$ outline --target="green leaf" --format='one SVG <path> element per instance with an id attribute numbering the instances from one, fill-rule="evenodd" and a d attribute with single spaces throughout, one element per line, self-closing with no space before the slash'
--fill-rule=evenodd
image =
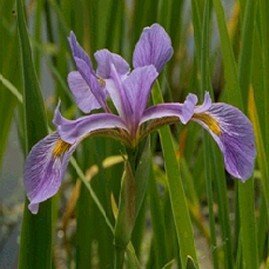
<path id="1" fill-rule="evenodd" d="M 161 268 L 167 261 L 167 244 L 165 231 L 165 227 L 163 213 L 164 213 L 161 206 L 160 200 L 160 196 L 158 192 L 157 186 L 152 166 L 151 164 L 151 174 L 149 180 L 149 185 L 150 207 L 152 223 L 153 233 L 154 240 L 153 240 L 155 256 L 156 258 L 156 266 L 157 268 Z"/>
<path id="2" fill-rule="evenodd" d="M 13 84 L 8 80 L 0 73 L 0 80 L 5 87 L 15 96 L 19 103 L 22 103 L 22 96 L 21 94 Z"/>
<path id="3" fill-rule="evenodd" d="M 259 0 L 258 3 L 259 4 L 258 8 L 260 19 L 260 37 L 261 43 L 262 65 L 262 75 L 261 75 L 259 80 L 263 81 L 261 96 L 261 102 L 264 103 L 263 120 L 264 126 L 260 126 L 265 129 L 265 137 L 268 138 L 269 136 L 269 126 L 268 122 L 269 104 L 269 95 L 268 91 L 269 85 L 269 78 L 268 74 L 269 70 L 269 24 L 268 15 L 267 11 L 269 7 L 269 4 L 267 0 Z M 268 155 L 269 153 L 269 143 L 265 143 L 266 151 Z"/>
<path id="4" fill-rule="evenodd" d="M 71 164 L 75 170 L 77 174 L 77 175 L 84 185 L 85 187 L 88 191 L 91 197 L 105 221 L 110 231 L 114 234 L 114 229 L 110 221 L 104 208 L 92 187 L 91 182 L 89 182 L 85 175 L 84 175 L 82 170 L 79 166 L 76 160 L 72 157 L 71 160 Z M 138 259 L 135 254 L 134 248 L 132 244 L 130 242 L 127 247 L 127 256 L 129 260 L 130 263 L 134 265 L 134 266 L 139 264 Z M 137 267 L 133 267 L 135 268 L 139 268 L 138 265 Z M 84 206 L 85 209 L 88 206 Z M 89 227 L 85 227 L 86 229 Z M 82 197 L 85 198 L 85 197 L 86 196 Z M 78 209 L 81 210 L 81 209 L 82 208 Z"/>
<path id="5" fill-rule="evenodd" d="M 27 153 L 33 145 L 47 134 L 47 130 L 46 117 L 40 89 L 32 59 L 32 54 L 27 31 L 22 2 L 21 0 L 17 0 L 18 30 L 20 41 L 21 56 L 22 64 L 23 86 L 24 113 L 25 133 L 25 141 Z M 52 264 L 51 247 L 52 228 L 51 201 L 49 200 L 40 205 L 39 213 L 36 216 L 31 214 L 27 207 L 28 203 L 26 199 L 23 219 L 20 245 L 19 268 L 51 268 Z"/>
<path id="6" fill-rule="evenodd" d="M 218 257 L 218 251 L 216 251 L 217 241 L 216 237 L 215 218 L 213 206 L 214 206 L 213 189 L 213 185 L 212 187 L 213 182 L 212 167 L 210 159 L 212 151 L 208 135 L 207 137 L 204 130 L 204 135 L 203 139 L 204 145 L 204 156 L 205 170 L 206 190 L 208 202 L 209 216 L 209 222 L 211 239 L 210 242 L 211 256 L 212 254 L 214 268 L 219 268 Z M 201 44 L 204 44 L 200 47 L 201 53 L 200 51 L 201 79 L 201 92 L 203 93 L 205 88 L 206 89 L 210 90 L 212 96 L 212 88 L 210 80 L 211 79 L 209 67 L 209 58 L 210 60 L 209 51 L 209 34 L 210 18 L 211 2 L 210 0 L 206 0 L 204 6 L 203 16 L 202 31 L 202 37 Z"/>
<path id="7" fill-rule="evenodd" d="M 245 9 L 244 14 L 243 23 L 242 36 L 241 40 L 242 44 L 239 57 L 239 68 L 238 72 L 239 80 L 240 85 L 242 94 L 242 100 L 245 112 L 247 111 L 248 101 L 248 94 L 249 88 L 251 81 L 251 74 L 252 70 L 251 66 L 252 58 L 253 46 L 254 42 L 252 42 L 254 37 L 255 20 L 253 19 L 256 14 L 256 1 L 251 1 L 247 0 Z"/>
<path id="8" fill-rule="evenodd" d="M 265 148 L 264 143 L 262 137 L 261 130 L 259 122 L 259 119 L 255 102 L 253 89 L 251 87 L 249 95 L 249 113 L 251 121 L 252 121 L 255 135 L 257 148 L 257 160 L 260 168 L 261 174 L 261 180 L 262 190 L 264 198 L 264 203 L 263 208 L 264 206 L 265 210 L 262 210 L 262 206 L 260 209 L 262 213 L 263 212 L 260 217 L 260 221 L 267 223 L 269 223 L 269 199 L 268 195 L 269 191 L 269 184 L 268 180 L 269 176 L 268 163 L 266 156 Z M 259 243 L 262 243 L 262 240 L 260 240 Z M 262 249 L 263 244 L 260 248 Z M 266 237 L 264 240 L 266 240 L 267 236 Z"/>
<path id="9" fill-rule="evenodd" d="M 189 256 L 187 260 L 186 269 L 196 269 L 197 268 L 193 259 L 191 259 L 193 258 Z"/>
<path id="10" fill-rule="evenodd" d="M 254 27 L 249 28 L 250 20 L 254 21 L 253 17 L 251 17 L 252 11 L 249 9 L 253 8 L 251 0 L 247 0 L 246 8 L 244 14 L 243 23 L 242 38 L 245 43 L 242 43 L 242 46 L 249 46 L 241 51 L 239 67 L 239 71 L 237 74 L 237 68 L 226 25 L 223 7 L 220 0 L 213 0 L 214 6 L 216 12 L 221 42 L 222 53 L 224 65 L 225 73 L 227 97 L 230 103 L 243 110 L 247 105 L 242 98 L 242 92 L 244 91 L 248 92 L 248 85 L 243 80 L 250 81 L 249 77 L 246 78 L 242 70 L 250 76 L 251 72 L 251 54 L 247 57 L 241 55 L 246 51 L 252 54 L 252 40 L 248 39 L 253 35 L 247 32 L 249 31 L 253 31 Z M 242 248 L 243 264 L 244 268 L 258 268 L 258 262 L 256 232 L 256 224 L 254 208 L 254 183 L 253 178 L 243 184 L 239 182 L 238 185 L 239 212 L 240 216 L 240 241 Z"/>
<path id="11" fill-rule="evenodd" d="M 213 0 L 214 10 L 215 10 L 218 24 L 218 28 L 220 37 L 221 45 L 222 58 L 224 66 L 225 80 L 226 84 L 225 89 L 225 94 L 229 97 L 228 100 L 235 105 L 242 107 L 242 101 L 241 94 L 238 77 L 237 67 L 231 44 L 229 37 L 225 18 L 224 11 L 222 4 L 220 0 Z"/>
<path id="12" fill-rule="evenodd" d="M 256 233 L 255 203 L 254 183 L 254 179 L 250 178 L 245 184 L 239 184 L 238 189 L 239 199 L 240 221 L 241 228 L 240 235 L 241 235 L 240 242 L 242 245 L 242 257 L 243 267 L 247 269 L 254 268 L 258 268 L 258 253 Z M 239 107 L 247 112 L 248 103 L 247 102 L 251 79 L 252 65 L 252 58 L 254 29 L 255 23 L 254 18 L 256 7 L 256 2 L 251 0 L 247 0 L 243 18 L 242 35 L 242 46 L 239 58 L 239 82 L 243 98 L 242 100 L 243 106 Z"/>
<path id="13" fill-rule="evenodd" d="M 183 266 L 187 263 L 188 256 L 192 257 L 195 263 L 198 265 L 194 241 L 194 236 L 185 193 L 184 192 L 181 175 L 178 162 L 176 156 L 172 136 L 170 130 L 168 126 L 163 126 L 165 127 L 160 128 L 159 133 L 161 140 L 162 147 L 165 164 L 165 168 L 167 175 L 167 183 L 174 220 L 176 228 L 177 235 L 177 239 L 179 246 L 180 251 L 179 255 Z M 158 83 L 158 86 L 153 89 L 152 95 L 154 104 L 159 103 L 163 101 L 160 88 Z"/>
<path id="14" fill-rule="evenodd" d="M 10 132 L 12 126 L 12 122 L 14 118 L 15 110 L 17 103 L 16 98 L 10 92 L 6 90 L 5 79 L 12 83 L 17 87 L 21 84 L 20 76 L 19 72 L 14 72 L 14 71 L 18 65 L 19 52 L 18 43 L 18 36 L 16 35 L 16 31 L 14 31 L 16 24 L 13 16 L 11 16 L 14 5 L 14 1 L 1 1 L 0 8 L 1 19 L 0 28 L 1 43 L 0 58 L 0 72 L 3 76 L 0 83 L 0 98 L 1 102 L 0 109 L 0 127 L 0 168 L 2 167 L 3 161 L 5 158 L 5 152 L 8 145 L 8 140 Z"/>

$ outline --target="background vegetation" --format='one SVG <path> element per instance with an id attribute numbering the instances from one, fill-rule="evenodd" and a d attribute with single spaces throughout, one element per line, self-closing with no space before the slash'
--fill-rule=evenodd
<path id="1" fill-rule="evenodd" d="M 241 0 L 237 1 L 215 0 L 80 0 L 76 1 L 62 0 L 15 1 L 1 0 L 0 5 L 1 20 L 0 25 L 1 46 L 0 53 L 0 163 L 1 172 L 0 193 L 0 234 L 0 268 L 35 268 L 113 268 L 113 229 L 117 212 L 118 199 L 123 168 L 122 147 L 119 143 L 107 138 L 92 138 L 84 142 L 76 153 L 60 191 L 53 199 L 42 204 L 40 212 L 35 218 L 24 208 L 22 182 L 22 158 L 37 141 L 46 135 L 51 124 L 52 113 L 60 98 L 65 117 L 74 118 L 80 114 L 72 99 L 66 80 L 67 74 L 73 67 L 67 41 L 70 30 L 74 31 L 86 51 L 91 55 L 98 49 L 107 48 L 122 55 L 131 62 L 133 48 L 143 28 L 157 22 L 163 26 L 171 37 L 175 53 L 159 80 L 163 97 L 154 89 L 153 101 L 182 101 L 190 91 L 197 94 L 202 98 L 204 91 L 209 90 L 216 101 L 224 101 L 240 108 L 248 115 L 254 126 L 258 156 L 253 177 L 243 184 L 225 173 L 221 155 L 212 139 L 194 124 L 166 127 L 151 136 L 151 157 L 147 159 L 150 170 L 145 196 L 135 226 L 125 260 L 125 268 L 269 268 L 269 218 L 269 177 L 268 173 L 269 139 L 269 2 L 265 0 Z M 27 20 L 27 33 L 24 13 Z"/>

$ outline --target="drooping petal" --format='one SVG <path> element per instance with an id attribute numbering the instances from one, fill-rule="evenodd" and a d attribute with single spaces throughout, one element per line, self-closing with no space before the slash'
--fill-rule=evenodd
<path id="1" fill-rule="evenodd" d="M 133 70 L 129 76 L 123 81 L 124 90 L 129 101 L 131 105 L 133 113 L 133 120 L 135 124 L 138 124 L 146 107 L 150 92 L 152 85 L 157 77 L 158 75 L 156 68 L 152 65 L 148 65 L 150 66 L 139 67 Z"/>
<path id="2" fill-rule="evenodd" d="M 49 135 L 35 145 L 31 150 L 26 160 L 24 176 L 24 182 L 27 195 L 30 202 L 28 207 L 30 211 L 35 215 L 38 211 L 39 202 L 40 203 L 52 197 L 57 192 L 60 187 L 69 159 L 71 155 L 75 149 L 75 145 L 70 145 L 62 141 L 58 133 L 54 133 Z"/>
<path id="3" fill-rule="evenodd" d="M 61 115 L 59 109 L 59 105 L 55 111 L 54 119 L 53 122 L 56 127 L 61 139 L 70 144 L 74 144 L 77 143 L 84 138 L 88 136 L 93 132 L 99 131 L 100 132 L 109 129 L 113 129 L 117 128 L 127 130 L 126 126 L 122 119 L 118 116 L 113 114 L 107 113 L 102 113 L 94 114 L 87 116 L 81 117 L 75 120 L 69 120 L 65 118 Z"/>
<path id="4" fill-rule="evenodd" d="M 193 120 L 202 125 L 212 136 L 218 145 L 223 154 L 224 158 L 225 168 L 231 175 L 244 181 L 250 177 L 253 172 L 256 153 L 253 130 L 251 123 L 247 117 L 238 109 L 230 105 L 222 103 L 213 103 L 209 109 L 205 112 L 194 114 Z"/>
<path id="5" fill-rule="evenodd" d="M 75 57 L 80 59 L 84 61 L 88 66 L 92 73 L 94 73 L 91 61 L 88 55 L 87 54 L 80 45 L 77 41 L 75 34 L 71 31 L 69 36 L 68 39 L 72 53 L 73 57 L 75 58 Z"/>
<path id="6" fill-rule="evenodd" d="M 154 120 L 162 118 L 171 117 L 178 117 L 180 121 L 184 124 L 186 124 L 192 117 L 194 113 L 195 105 L 197 103 L 197 99 L 196 95 L 193 94 L 189 94 L 184 102 L 185 103 L 168 103 L 160 104 L 147 108 L 143 114 L 140 124 L 150 120 Z"/>
<path id="7" fill-rule="evenodd" d="M 125 75 L 129 73 L 130 69 L 129 65 L 120 55 L 113 53 L 106 49 L 102 49 L 95 52 L 94 56 L 98 65 L 97 68 L 96 72 L 97 76 L 98 76 L 104 79 L 110 78 L 111 74 L 111 65 L 112 63 L 117 71 L 117 72 L 120 76 Z"/>
<path id="8" fill-rule="evenodd" d="M 89 88 L 97 101 L 98 101 L 101 107 L 106 110 L 106 94 L 104 86 L 102 86 L 102 83 L 100 83 L 95 75 L 93 74 L 92 73 L 89 67 L 86 63 L 86 62 L 76 57 L 74 57 L 78 70 L 82 77 L 85 81 L 88 84 Z"/>
<path id="9" fill-rule="evenodd" d="M 159 73 L 160 73 L 164 66 L 171 58 L 173 54 L 173 49 L 171 44 L 171 40 L 165 30 L 160 25 L 155 23 L 152 26 L 144 28 L 139 40 L 136 45 L 133 56 L 133 65 L 135 68 L 153 64 L 156 68 Z"/>
<path id="10" fill-rule="evenodd" d="M 97 109 L 101 107 L 100 103 L 98 102 L 89 87 L 89 86 L 82 77 L 80 73 L 77 71 L 73 71 L 69 73 L 68 78 L 68 84 L 71 91 L 74 97 L 76 103 L 81 110 L 85 113 L 90 113 L 93 109 Z"/>

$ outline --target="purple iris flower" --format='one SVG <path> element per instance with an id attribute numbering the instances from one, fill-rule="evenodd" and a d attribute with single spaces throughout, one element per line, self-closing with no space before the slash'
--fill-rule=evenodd
<path id="1" fill-rule="evenodd" d="M 84 112 L 88 113 L 97 108 L 102 108 L 104 112 L 87 115 L 74 120 L 68 120 L 61 115 L 58 104 L 53 121 L 57 131 L 49 135 L 35 145 L 30 152 L 26 161 L 24 179 L 27 196 L 30 201 L 29 208 L 32 213 L 37 214 L 39 203 L 52 197 L 59 189 L 66 170 L 69 159 L 79 143 L 85 138 L 94 135 L 105 135 L 118 139 L 128 147 L 136 147 L 141 140 L 154 130 L 165 124 L 174 123 L 179 121 L 185 124 L 191 120 L 199 123 L 214 137 L 224 156 L 225 167 L 230 174 L 243 180 L 247 179 L 253 171 L 255 152 L 253 132 L 251 124 L 247 117 L 234 107 L 223 103 L 211 103 L 210 95 L 206 93 L 204 102 L 201 106 L 197 106 L 197 95 L 189 94 L 184 103 L 165 103 L 146 108 L 152 86 L 166 63 L 172 58 L 173 51 L 170 38 L 163 28 L 158 23 L 144 29 L 134 51 L 133 58 L 134 68 L 131 72 L 128 63 L 120 56 L 105 49 L 97 51 L 94 55 L 97 65 L 96 72 L 89 57 L 78 43 L 72 31 L 69 38 L 70 45 L 77 70 L 69 73 L 68 78 L 68 83 L 78 107 Z M 109 97 L 112 101 L 118 114 L 112 113 L 107 103 Z"/>

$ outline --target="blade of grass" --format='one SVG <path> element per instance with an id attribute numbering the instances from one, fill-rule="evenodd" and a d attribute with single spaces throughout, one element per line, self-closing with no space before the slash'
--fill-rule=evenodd
<path id="1" fill-rule="evenodd" d="M 158 13 L 158 21 L 165 29 L 169 29 L 170 23 L 169 19 L 171 18 L 171 14 L 172 8 L 171 10 L 172 5 L 172 1 L 170 0 L 159 0 Z"/>
<path id="2" fill-rule="evenodd" d="M 139 0 L 135 0 L 137 1 L 133 1 L 132 14 L 131 13 L 130 24 L 130 28 L 128 33 L 131 41 L 130 48 L 128 51 L 128 58 L 131 59 L 133 49 L 140 35 L 143 28 L 150 25 L 155 22 L 157 21 L 158 9 L 159 4 L 161 0 L 149 1 Z"/>
<path id="3" fill-rule="evenodd" d="M 212 187 L 210 182 L 213 178 L 215 179 L 214 183 L 217 187 L 217 194 L 220 224 L 221 225 L 224 254 L 225 255 L 224 260 L 226 268 L 232 268 L 233 266 L 232 244 L 229 217 L 227 196 L 228 198 L 225 176 L 221 157 L 215 158 L 220 155 L 218 151 L 209 141 L 208 136 L 204 135 L 204 158 L 206 162 L 205 167 L 209 166 L 206 170 L 206 179 L 207 191 L 209 199 L 210 219 L 211 232 L 213 241 L 213 245 L 216 245 L 216 234 L 214 226 L 214 216 L 212 207 L 214 202 L 212 195 Z M 199 9 L 197 1 L 193 1 L 193 11 L 196 46 L 198 50 L 197 55 L 201 55 L 201 60 L 199 57 L 201 64 L 201 90 L 202 94 L 205 89 L 209 90 L 212 97 L 214 96 L 210 80 L 209 63 L 210 56 L 209 53 L 209 27 L 208 22 L 209 14 L 204 13 L 204 19 L 202 36 L 201 38 L 199 32 L 196 28 L 200 29 L 199 20 Z M 213 250 L 214 262 L 216 265 L 217 254 L 215 250 Z M 214 165 L 210 166 L 211 162 L 208 154 L 209 152 L 210 157 L 214 159 Z M 208 12 L 211 7 L 207 7 Z M 202 38 L 206 40 L 198 41 Z"/>
<path id="4" fill-rule="evenodd" d="M 257 110 L 254 97 L 254 91 L 252 87 L 251 86 L 249 93 L 249 112 L 250 118 L 253 124 L 256 141 L 258 155 L 257 157 L 259 166 L 261 173 L 261 179 L 263 195 L 265 200 L 265 205 L 266 209 L 265 212 L 262 212 L 263 215 L 267 213 L 267 222 L 269 222 L 268 215 L 269 217 L 269 200 L 268 196 L 269 190 L 269 186 L 268 177 L 269 179 L 268 162 L 266 156 L 266 150 L 262 137 Z"/>
<path id="5" fill-rule="evenodd" d="M 268 189 L 268 167 L 266 163 L 268 158 L 269 150 L 268 142 L 269 126 L 268 122 L 269 102 L 269 96 L 268 92 L 269 82 L 268 74 L 269 68 L 269 29 L 268 24 L 269 22 L 266 10 L 268 10 L 269 6 L 268 1 L 260 0 L 257 4 L 257 29 L 255 38 L 257 46 L 253 50 L 253 64 L 256 68 L 253 69 L 254 77 L 253 85 L 255 92 L 253 90 L 253 99 L 255 97 L 254 105 L 257 104 L 256 109 L 256 120 L 256 124 L 253 120 L 254 128 L 254 132 L 256 132 L 256 142 L 258 149 L 258 163 L 261 171 L 262 181 L 262 192 L 268 194 L 264 194 L 261 202 L 260 211 L 258 237 L 259 247 L 259 256 L 261 260 L 265 255 L 269 256 L 269 251 L 268 228 L 269 218 Z M 249 108 L 249 115 L 252 117 L 251 113 L 255 113 Z M 267 211 L 267 216 L 262 212 Z M 251 102 L 251 96 L 249 96 L 249 102 Z M 257 67 L 261 65 L 261 70 Z M 266 242 L 266 246 L 263 244 Z M 255 70 L 256 72 L 256 78 L 255 75 Z M 250 89 L 250 94 L 252 90 Z"/>
<path id="6" fill-rule="evenodd" d="M 1 91 L 4 87 L 4 85 L 0 85 L 0 98 L 1 102 L 0 109 L 0 124 L 1 128 L 0 137 L 0 168 L 2 167 L 4 156 L 8 142 L 8 138 L 12 124 L 13 115 L 14 115 L 15 106 L 17 102 L 17 101 L 11 93 L 7 91 Z"/>
<path id="7" fill-rule="evenodd" d="M 240 61 L 239 66 L 239 71 L 237 74 L 237 68 L 228 34 L 223 7 L 220 0 L 213 0 L 214 7 L 217 17 L 219 32 L 220 33 L 221 47 L 224 65 L 226 82 L 227 84 L 226 89 L 227 95 L 226 95 L 230 103 L 235 105 L 243 110 L 247 105 L 243 103 L 242 96 L 242 91 L 246 91 L 249 90 L 243 87 L 249 86 L 243 82 L 244 78 L 249 81 L 249 78 L 246 78 L 242 72 L 242 64 L 244 63 L 249 68 L 251 68 L 251 55 L 248 55 L 248 61 L 245 60 L 243 56 L 239 56 Z M 254 182 L 252 178 L 242 185 L 239 181 L 238 185 L 239 213 L 240 215 L 240 243 L 242 247 L 243 264 L 244 268 L 258 268 L 258 263 L 257 246 L 255 226 L 256 226 L 254 208 Z M 250 17 L 251 11 L 247 9 L 251 8 L 251 4 L 247 2 L 245 13 L 242 32 L 243 40 L 247 40 L 245 36 L 252 36 L 247 33 L 249 30 L 253 32 L 253 29 L 248 29 L 249 20 L 253 20 L 253 17 Z M 252 40 L 248 40 L 248 42 L 241 45 L 245 46 L 252 46 Z M 236 77 L 239 72 L 240 78 Z M 251 54 L 251 49 L 247 49 Z M 241 60 L 244 59 L 244 62 Z"/>
<path id="8" fill-rule="evenodd" d="M 254 182 L 253 178 L 243 184 L 239 184 L 239 199 L 240 219 L 241 231 L 242 257 L 243 268 L 258 268 L 258 251 L 256 233 L 256 226 L 254 194 Z M 252 63 L 252 54 L 254 30 L 255 22 L 254 17 L 256 9 L 256 1 L 247 0 L 245 8 L 242 29 L 242 46 L 239 57 L 239 82 L 243 99 L 242 98 L 243 104 L 242 109 L 247 112 L 248 101 L 247 103 L 249 87 L 251 81 Z"/>
<path id="9" fill-rule="evenodd" d="M 124 34 L 124 28 L 123 30 L 125 16 L 124 12 L 126 3 L 122 0 L 118 1 L 111 1 L 110 8 L 109 8 L 107 24 L 106 29 L 105 43 L 105 47 L 106 47 L 111 50 L 111 49 L 116 51 L 117 52 L 121 51 L 122 49 L 121 38 L 123 38 Z M 113 35 L 110 33 L 113 32 Z"/>
<path id="10" fill-rule="evenodd" d="M 75 170 L 79 178 L 83 183 L 89 192 L 91 196 L 98 208 L 104 219 L 107 224 L 108 227 L 113 234 L 114 234 L 114 228 L 111 222 L 108 217 L 106 212 L 100 201 L 92 187 L 90 182 L 88 180 L 84 174 L 82 170 L 79 166 L 76 160 L 72 157 L 70 163 L 71 161 L 71 164 Z M 128 259 L 130 259 L 132 264 L 138 264 L 138 258 L 136 257 L 134 249 L 132 244 L 130 242 L 127 247 L 127 251 Z"/>
<path id="11" fill-rule="evenodd" d="M 166 264 L 167 260 L 167 244 L 164 226 L 163 214 L 162 209 L 160 203 L 160 198 L 158 193 L 157 184 L 156 185 L 152 164 L 151 167 L 151 171 L 149 181 L 149 187 L 150 209 L 153 229 L 153 234 L 154 240 L 153 240 L 155 256 L 156 262 L 155 263 L 157 268 L 160 268 Z"/>
<path id="12" fill-rule="evenodd" d="M 221 245 L 222 245 L 224 252 L 224 256 L 223 260 L 227 269 L 234 267 L 233 248 L 232 244 L 231 227 L 231 223 L 229 218 L 228 201 L 228 193 L 226 183 L 226 178 L 223 165 L 223 159 L 219 151 L 220 150 L 216 148 L 216 144 L 212 149 L 212 144 L 211 149 L 213 160 L 214 170 L 213 168 L 215 182 L 217 190 L 218 211 L 219 211 L 218 215 L 220 224 L 221 225 L 222 241 Z"/>
<path id="13" fill-rule="evenodd" d="M 263 81 L 263 90 L 264 96 L 263 94 L 264 106 L 264 116 L 263 114 L 265 133 L 265 137 L 268 138 L 269 136 L 269 125 L 267 121 L 268 117 L 269 109 L 269 95 L 268 91 L 269 85 L 269 78 L 268 74 L 269 70 L 269 35 L 268 16 L 267 12 L 269 5 L 268 6 L 268 1 L 264 0 L 260 0 L 259 2 L 258 0 L 259 5 L 259 9 L 258 9 L 260 17 L 260 37 L 261 41 L 262 63 L 262 73 L 263 75 L 261 77 Z M 269 154 L 269 143 L 265 144 L 267 154 Z"/>
<path id="14" fill-rule="evenodd" d="M 137 217 L 136 221 L 132 234 L 131 241 L 133 245 L 135 252 L 138 257 L 143 257 L 143 252 L 141 256 L 141 251 L 143 239 L 143 236 L 146 231 L 145 232 L 146 224 L 146 216 L 148 208 L 148 205 L 146 197 L 145 198 L 141 206 L 141 208 Z"/>
<path id="15" fill-rule="evenodd" d="M 225 88 L 225 92 L 228 97 L 228 100 L 235 105 L 237 105 L 239 108 L 243 106 L 242 103 L 241 93 L 239 83 L 238 76 L 237 67 L 231 44 L 229 37 L 226 23 L 225 16 L 222 4 L 220 0 L 213 0 L 213 4 L 216 14 L 220 39 L 222 56 L 224 67 L 224 72 L 226 85 Z"/>
<path id="16" fill-rule="evenodd" d="M 24 113 L 25 135 L 26 152 L 28 152 L 35 143 L 47 134 L 47 128 L 45 111 L 39 84 L 36 75 L 34 65 L 32 59 L 32 54 L 27 31 L 22 0 L 17 0 L 18 28 L 18 32 L 20 39 L 21 58 L 22 62 L 23 86 Z M 31 214 L 27 207 L 28 202 L 26 199 L 21 234 L 20 245 L 19 268 L 51 268 L 52 264 L 51 247 L 52 231 L 51 199 L 41 204 L 38 215 Z"/>
<path id="17" fill-rule="evenodd" d="M 180 251 L 179 255 L 183 269 L 186 265 L 188 260 L 188 256 L 191 256 L 197 265 L 198 266 L 192 226 L 188 209 L 186 197 L 184 191 L 178 162 L 177 161 L 171 133 L 169 127 L 165 126 L 160 129 L 159 131 L 165 163 L 165 167 L 167 175 L 167 182 L 169 193 L 172 209 L 174 221 L 176 227 L 177 235 L 177 240 L 179 245 Z M 163 101 L 159 84 L 157 84 L 157 87 L 154 87 L 152 94 L 154 105 Z"/>
<path id="18" fill-rule="evenodd" d="M 206 190 L 208 202 L 209 216 L 210 231 L 211 239 L 211 244 L 210 249 L 213 260 L 214 268 L 219 268 L 218 257 L 218 251 L 216 251 L 217 247 L 216 236 L 216 232 L 214 211 L 213 206 L 214 208 L 214 203 L 212 181 L 213 181 L 212 168 L 209 154 L 207 152 L 212 153 L 211 148 L 209 143 L 209 139 L 204 130 L 204 135 L 203 139 L 204 145 L 204 158 L 205 170 Z M 212 96 L 212 88 L 210 80 L 209 61 L 209 32 L 211 9 L 211 4 L 210 0 L 206 0 L 204 4 L 204 8 L 203 15 L 201 49 L 200 55 L 201 57 L 200 61 L 201 69 L 201 93 L 203 93 L 203 89 L 207 89 L 210 90 Z"/>
<path id="19" fill-rule="evenodd" d="M 202 27 L 200 9 L 197 0 L 193 0 L 191 1 L 192 9 L 192 18 L 194 30 L 194 37 L 195 47 L 197 48 L 196 53 L 198 54 L 196 58 L 200 59 L 200 52 L 201 50 L 199 49 L 201 45 L 202 35 Z"/>
<path id="20" fill-rule="evenodd" d="M 78 165 L 76 160 L 72 157 L 70 162 L 76 171 L 77 174 L 84 184 L 90 193 L 91 196 L 97 206 L 99 210 L 103 216 L 109 228 L 113 233 L 114 229 L 104 209 L 94 191 L 92 188 L 91 184 L 88 181 L 84 175 L 83 172 Z"/>
<path id="21" fill-rule="evenodd" d="M 256 1 L 247 0 L 245 10 L 243 21 L 242 37 L 241 40 L 242 44 L 239 57 L 239 65 L 238 74 L 242 95 L 242 100 L 245 112 L 246 110 L 247 112 L 249 87 L 251 80 L 251 72 L 252 70 L 251 65 L 253 46 L 254 43 L 252 41 L 254 37 L 254 32 L 255 22 L 254 18 L 256 14 Z"/>
<path id="22" fill-rule="evenodd" d="M 0 73 L 0 80 L 5 87 L 14 95 L 19 103 L 22 103 L 22 96 L 21 94 L 15 86 Z"/>
<path id="23" fill-rule="evenodd" d="M 34 22 L 34 40 L 37 42 L 41 43 L 42 35 L 41 36 L 42 22 L 42 13 L 44 2 L 45 1 L 41 0 L 36 2 L 36 6 Z M 35 48 L 33 48 L 33 57 L 37 75 L 39 76 L 40 71 L 41 53 Z"/>
<path id="24" fill-rule="evenodd" d="M 0 73 L 17 87 L 21 84 L 20 72 L 14 72 L 14 67 L 18 66 L 19 53 L 18 42 L 18 37 L 16 34 L 16 23 L 15 16 L 11 16 L 12 12 L 14 8 L 14 3 L 9 1 L 2 1 L 0 5 L 0 12 L 1 16 L 0 31 L 1 40 L 0 45 Z M 8 144 L 8 140 L 17 103 L 16 99 L 10 92 L 6 91 L 5 86 L 0 82 L 0 98 L 1 102 L 0 109 L 0 124 L 1 128 L 0 135 L 0 169 L 2 166 Z"/>

